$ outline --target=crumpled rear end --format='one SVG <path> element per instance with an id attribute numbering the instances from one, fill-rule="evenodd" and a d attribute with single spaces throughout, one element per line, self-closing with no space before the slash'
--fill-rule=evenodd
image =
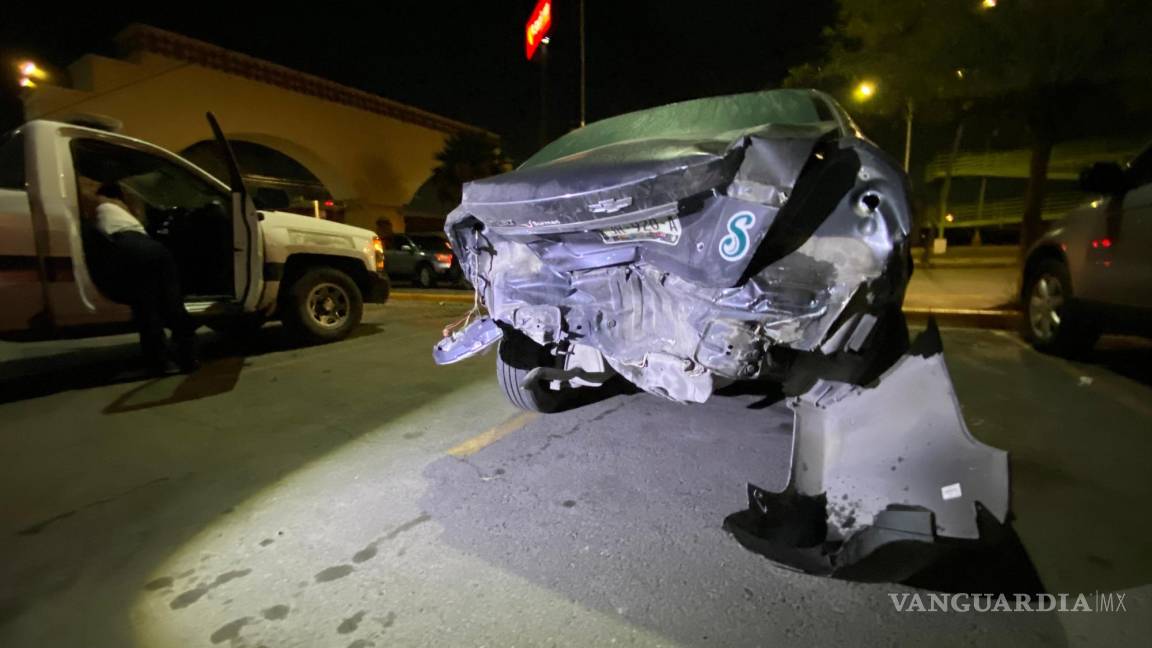
<path id="1" fill-rule="evenodd" d="M 528 199 L 497 192 L 484 182 L 468 185 L 463 204 L 449 216 L 447 228 L 465 268 L 494 319 L 543 344 L 567 342 L 595 347 L 618 373 L 645 390 L 678 401 L 701 402 L 726 381 L 757 378 L 773 368 L 773 350 L 833 352 L 863 348 L 879 316 L 900 304 L 909 271 L 907 243 L 910 217 L 902 172 L 881 152 L 862 138 L 840 137 L 829 127 L 769 127 L 739 135 L 723 149 L 657 142 L 649 170 L 627 156 L 601 153 L 559 173 L 551 195 L 536 189 Z M 630 180 L 579 184 L 589 176 Z M 538 177 L 548 168 L 530 170 Z M 660 157 L 667 150 L 680 157 Z M 517 186 L 505 178 L 500 186 Z"/>

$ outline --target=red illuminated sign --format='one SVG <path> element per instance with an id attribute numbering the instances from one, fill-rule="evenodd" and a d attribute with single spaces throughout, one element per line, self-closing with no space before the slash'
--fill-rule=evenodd
<path id="1" fill-rule="evenodd" d="M 527 23 L 525 32 L 526 58 L 531 60 L 543 39 L 548 35 L 552 22 L 552 9 L 551 0 L 539 0 L 531 14 Z"/>

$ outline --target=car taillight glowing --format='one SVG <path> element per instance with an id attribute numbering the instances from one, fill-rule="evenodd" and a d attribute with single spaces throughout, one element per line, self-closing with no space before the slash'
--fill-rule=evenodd
<path id="1" fill-rule="evenodd" d="M 437 261 L 443 264 L 451 264 L 453 258 L 452 254 L 448 253 L 437 253 L 433 255 Z"/>

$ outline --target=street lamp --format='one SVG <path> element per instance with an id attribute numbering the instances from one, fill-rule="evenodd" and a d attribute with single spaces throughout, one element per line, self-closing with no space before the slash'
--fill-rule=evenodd
<path id="1" fill-rule="evenodd" d="M 912 100 L 910 98 L 906 101 L 905 110 L 905 120 L 906 132 L 904 158 L 904 167 L 905 173 L 909 171 L 913 119 L 914 109 Z M 863 80 L 854 88 L 853 93 L 854 99 L 858 102 L 862 103 L 871 100 L 876 94 L 878 87 L 876 82 L 869 80 Z"/>
<path id="2" fill-rule="evenodd" d="M 875 95 L 877 88 L 876 83 L 866 80 L 859 83 L 854 90 L 854 96 L 858 102 L 863 102 L 868 101 Z"/>
<path id="3" fill-rule="evenodd" d="M 48 77 L 47 72 L 34 62 L 29 60 L 18 62 L 17 67 L 19 74 L 19 82 L 19 87 L 31 89 L 37 86 L 36 80 L 44 80 Z"/>
<path id="4" fill-rule="evenodd" d="M 981 8 L 986 10 L 988 9 L 992 9 L 997 7 L 997 0 L 982 0 L 981 4 Z"/>

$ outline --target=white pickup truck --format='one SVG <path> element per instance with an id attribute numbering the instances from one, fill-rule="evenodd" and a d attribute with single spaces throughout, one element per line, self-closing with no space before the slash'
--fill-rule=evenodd
<path id="1" fill-rule="evenodd" d="M 115 258 L 105 253 L 109 241 L 91 225 L 92 193 L 84 188 L 95 183 L 119 182 L 134 213 L 142 217 L 150 234 L 170 248 L 177 260 L 187 309 L 194 317 L 216 329 L 247 328 L 277 317 L 300 343 L 318 343 L 343 339 L 361 322 L 364 301 L 384 302 L 389 290 L 381 241 L 369 230 L 266 208 L 274 199 L 258 206 L 246 190 L 230 147 L 211 114 L 209 120 L 231 172 L 228 185 L 188 161 L 160 147 L 99 127 L 100 121 L 33 121 L 0 137 L 0 339 L 19 341 L 92 336 L 122 331 L 131 320 L 130 308 L 115 299 Z"/>

